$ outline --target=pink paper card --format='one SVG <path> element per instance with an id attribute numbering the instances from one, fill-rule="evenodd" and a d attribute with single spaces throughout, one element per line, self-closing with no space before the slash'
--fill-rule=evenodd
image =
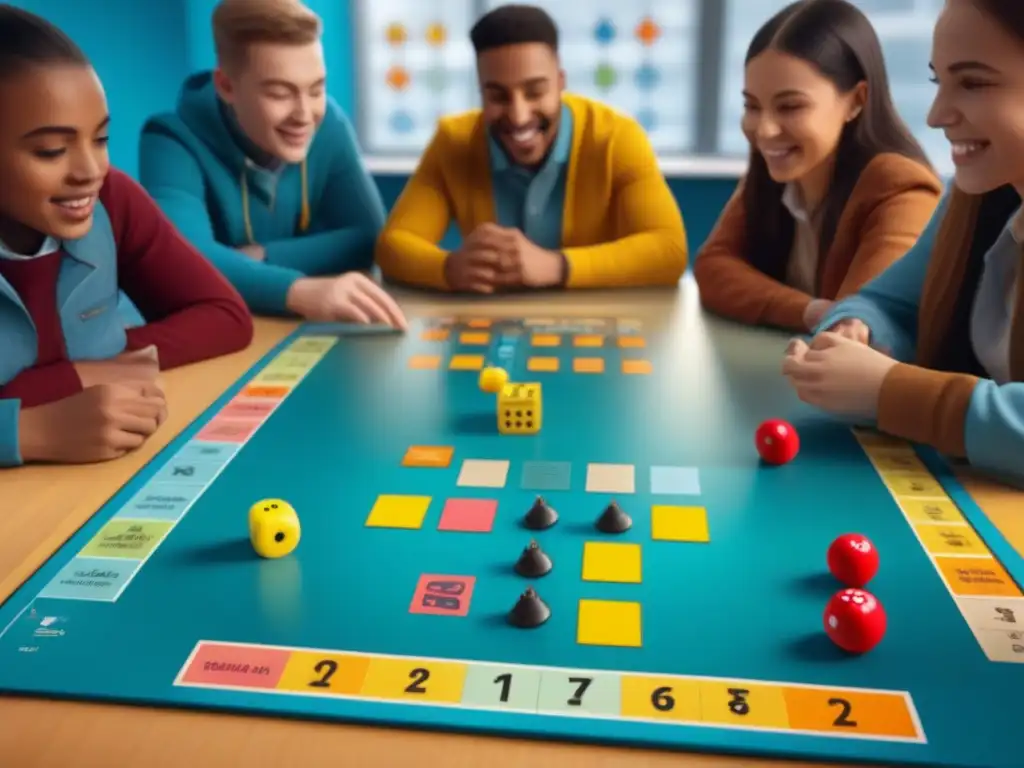
<path id="1" fill-rule="evenodd" d="M 434 575 L 426 574 L 421 576 L 416 588 L 410 608 L 411 613 L 438 615 L 463 616 L 468 615 L 476 577 L 447 575 Z"/>
<path id="2" fill-rule="evenodd" d="M 243 396 L 239 396 L 228 402 L 217 415 L 224 418 L 258 421 L 266 419 L 280 403 L 280 401 Z"/>
<path id="3" fill-rule="evenodd" d="M 218 415 L 200 431 L 196 437 L 197 440 L 209 442 L 238 443 L 243 443 L 262 425 L 262 419 L 226 419 Z"/>
<path id="4" fill-rule="evenodd" d="M 182 683 L 195 685 L 271 689 L 277 685 L 290 656 L 290 651 L 256 646 L 245 646 L 204 642 L 193 656 L 181 678 Z"/>
<path id="5" fill-rule="evenodd" d="M 497 509 L 497 500 L 451 498 L 446 501 L 438 526 L 439 531 L 449 531 L 485 533 L 492 531 Z"/>

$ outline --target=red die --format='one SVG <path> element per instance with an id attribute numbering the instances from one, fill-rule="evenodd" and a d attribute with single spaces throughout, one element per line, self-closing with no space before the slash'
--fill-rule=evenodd
<path id="1" fill-rule="evenodd" d="M 883 607 L 874 595 L 866 591 L 858 589 L 844 589 L 835 594 L 826 606 L 823 619 L 825 632 L 836 645 L 850 653 L 861 654 L 870 651 L 883 639 L 887 625 L 887 618 Z"/>
<path id="2" fill-rule="evenodd" d="M 834 540 L 827 551 L 827 566 L 833 576 L 848 587 L 864 587 L 877 573 L 880 561 L 878 551 L 870 540 L 859 534 L 845 534 Z"/>
<path id="3" fill-rule="evenodd" d="M 768 464 L 779 465 L 787 463 L 793 459 L 798 453 L 800 444 L 798 434 L 791 424 L 781 419 L 772 419 L 764 422 L 758 427 L 755 437 L 755 444 L 761 458 Z"/>

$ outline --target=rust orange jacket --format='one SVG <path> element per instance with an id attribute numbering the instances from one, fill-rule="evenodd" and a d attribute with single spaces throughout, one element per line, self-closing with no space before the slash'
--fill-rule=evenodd
<path id="1" fill-rule="evenodd" d="M 929 168 L 914 160 L 892 153 L 876 156 L 866 167 L 858 180 L 838 222 L 831 246 L 820 261 L 821 297 L 814 297 L 774 279 L 755 268 L 745 254 L 747 247 L 742 181 L 724 210 L 714 229 L 694 260 L 694 272 L 703 305 L 711 312 L 743 323 L 772 326 L 794 330 L 806 330 L 803 323 L 804 310 L 813 298 L 840 299 L 853 293 L 905 254 L 914 244 L 934 213 L 942 194 L 942 183 Z"/>

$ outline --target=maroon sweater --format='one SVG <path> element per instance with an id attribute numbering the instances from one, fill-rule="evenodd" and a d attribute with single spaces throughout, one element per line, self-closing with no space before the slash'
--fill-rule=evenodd
<path id="1" fill-rule="evenodd" d="M 110 219 L 117 250 L 118 283 L 147 321 L 143 326 L 127 330 L 127 351 L 156 345 L 162 369 L 169 369 L 243 349 L 251 342 L 253 332 L 252 317 L 238 293 L 203 256 L 182 237 L 140 185 L 124 173 L 111 168 L 99 196 Z M 62 399 L 82 390 L 82 384 L 74 367 L 67 357 L 56 294 L 58 273 L 64 254 L 58 252 L 27 260 L 0 259 L 0 275 L 11 284 L 32 317 L 38 333 L 37 363 L 0 388 L 0 399 L 19 399 L 26 408 Z"/>

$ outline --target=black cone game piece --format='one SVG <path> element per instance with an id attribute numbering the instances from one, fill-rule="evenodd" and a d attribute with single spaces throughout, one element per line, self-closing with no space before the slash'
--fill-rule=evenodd
<path id="1" fill-rule="evenodd" d="M 511 624 L 520 628 L 534 628 L 546 622 L 551 614 L 550 608 L 537 594 L 531 586 L 522 594 L 516 604 L 510 612 L 508 618 Z"/>
<path id="2" fill-rule="evenodd" d="M 542 497 L 538 496 L 536 500 L 524 518 L 524 523 L 527 528 L 533 530 L 541 530 L 546 529 L 554 525 L 558 520 L 558 514 Z"/>
<path id="3" fill-rule="evenodd" d="M 629 515 L 613 500 L 605 509 L 596 521 L 596 526 L 599 531 L 612 534 L 617 533 L 623 533 L 631 528 L 632 521 Z"/>
<path id="4" fill-rule="evenodd" d="M 552 570 L 553 565 L 549 556 L 543 552 L 536 541 L 531 540 L 528 546 L 524 549 L 515 566 L 516 573 L 527 578 L 535 578 L 543 576 Z"/>

